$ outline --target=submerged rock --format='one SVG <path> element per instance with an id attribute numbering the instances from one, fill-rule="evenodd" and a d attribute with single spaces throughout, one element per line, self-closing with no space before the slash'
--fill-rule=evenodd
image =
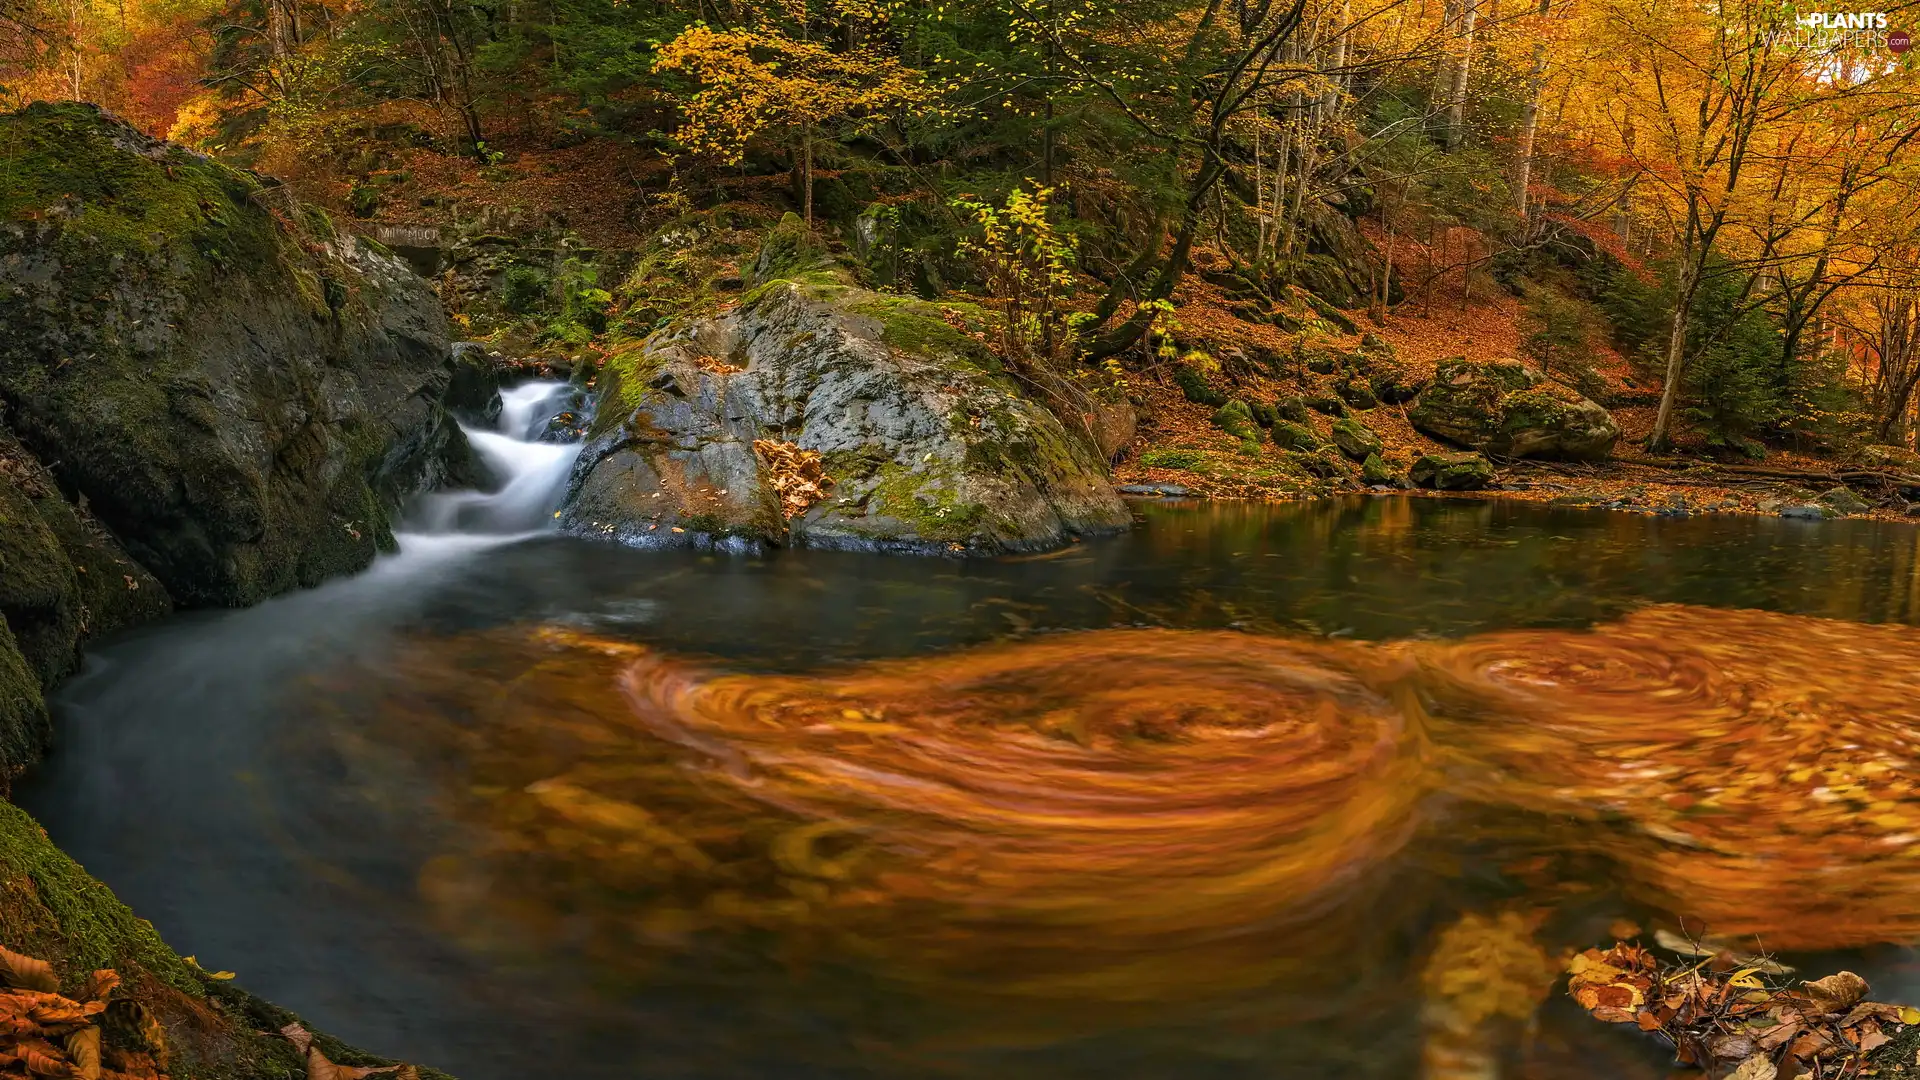
<path id="1" fill-rule="evenodd" d="M 1517 361 L 1472 362 L 1461 357 L 1439 361 L 1433 382 L 1419 393 L 1407 415 L 1414 427 L 1424 433 L 1473 450 L 1504 456 L 1575 460 L 1601 460 L 1609 457 L 1621 432 L 1604 407 L 1571 390 L 1547 382 L 1542 373 Z"/>
<path id="2" fill-rule="evenodd" d="M 389 514 L 401 497 L 431 483 L 465 444 L 439 405 L 450 374 L 444 317 L 431 290 L 401 262 L 333 229 L 326 216 L 297 204 L 283 187 L 144 136 L 86 104 L 37 104 L 0 118 L 0 157 L 7 159 L 9 183 L 0 192 L 0 385 L 8 427 L 138 562 L 184 604 L 240 605 L 365 566 L 391 540 Z"/>
<path id="3" fill-rule="evenodd" d="M 570 532 L 636 543 L 751 547 L 786 544 L 882 550 L 992 552 L 1050 547 L 1078 535 L 1117 531 L 1131 520 L 1090 437 L 1071 435 L 1051 411 L 1025 397 L 986 346 L 950 323 L 939 305 L 851 288 L 824 270 L 756 287 L 732 312 L 654 335 L 642 349 L 611 360 L 602 376 L 598 414 L 569 486 L 561 523 Z M 825 497 L 788 520 L 757 441 L 819 452 L 829 484 Z"/>
<path id="4" fill-rule="evenodd" d="M 1475 453 L 1428 453 L 1418 458 L 1409 471 L 1409 478 L 1416 486 L 1453 491 L 1476 490 L 1486 488 L 1494 478 L 1493 466 L 1483 457 Z"/>

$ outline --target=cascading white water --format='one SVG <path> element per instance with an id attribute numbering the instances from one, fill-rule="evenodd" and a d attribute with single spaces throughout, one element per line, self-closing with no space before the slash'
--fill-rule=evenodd
<path id="1" fill-rule="evenodd" d="M 570 388 L 563 382 L 535 381 L 501 391 L 501 413 L 493 431 L 461 425 L 470 444 L 501 485 L 495 492 L 453 492 L 432 494 L 422 499 L 400 541 L 404 551 L 408 540 L 432 536 L 511 537 L 537 531 L 549 526 L 570 470 L 581 449 L 581 444 L 541 441 L 540 436 L 554 416 L 565 408 Z"/>

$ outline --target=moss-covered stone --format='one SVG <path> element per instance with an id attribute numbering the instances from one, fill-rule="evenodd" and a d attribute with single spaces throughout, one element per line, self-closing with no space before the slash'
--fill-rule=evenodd
<path id="1" fill-rule="evenodd" d="M 36 457 L 52 466 L 61 489 L 83 496 L 93 515 L 178 598 L 195 604 L 242 605 L 334 573 L 363 567 L 390 536 L 388 517 L 401 498 L 436 478 L 452 435 L 437 402 L 449 376 L 444 317 L 431 291 L 402 264 L 341 235 L 275 183 L 151 139 L 87 106 L 38 104 L 0 117 L 0 326 L 0 393 L 9 405 L 7 425 Z"/>
<path id="2" fill-rule="evenodd" d="M 1225 404 L 1228 399 L 1226 395 L 1213 388 L 1199 371 L 1190 366 L 1182 364 L 1174 367 L 1172 375 L 1174 381 L 1188 401 L 1216 408 Z"/>
<path id="3" fill-rule="evenodd" d="M 1324 441 L 1307 425 L 1288 421 L 1282 421 L 1272 426 L 1271 435 L 1274 443 L 1284 449 L 1312 452 L 1320 448 Z"/>
<path id="4" fill-rule="evenodd" d="M 798 215 L 787 212 L 767 234 L 754 260 L 748 282 L 751 287 L 773 281 L 797 279 L 814 272 L 832 268 L 832 262 L 825 246 Z"/>
<path id="5" fill-rule="evenodd" d="M 975 336 L 948 322 L 948 309 L 909 298 L 878 294 L 833 282 L 779 279 L 767 283 L 719 318 L 689 320 L 651 336 L 636 356 L 610 359 L 591 440 L 582 454 L 561 520 L 569 531 L 637 543 L 696 542 L 686 531 L 701 532 L 710 512 L 734 536 L 756 543 L 975 553 L 1048 546 L 1077 533 L 1121 529 L 1129 519 L 1108 478 L 1094 438 L 1071 435 L 1051 411 L 1026 397 Z M 785 521 L 753 443 L 766 438 L 820 452 L 832 489 L 803 513 Z M 986 318 L 976 308 L 951 307 L 968 326 Z M 624 369 L 644 364 L 654 373 L 641 385 Z"/>
<path id="6" fill-rule="evenodd" d="M 1610 455 L 1621 431 L 1604 408 L 1571 390 L 1547 383 L 1541 373 L 1516 361 L 1476 362 L 1457 357 L 1439 362 L 1433 382 L 1422 391 L 1408 412 L 1409 421 L 1420 431 L 1463 447 L 1501 456 L 1600 461 Z"/>
<path id="7" fill-rule="evenodd" d="M 1483 489 L 1492 483 L 1495 474 L 1491 463 L 1477 453 L 1429 453 L 1417 458 L 1409 472 L 1409 478 L 1417 486 L 1449 491 L 1462 491 Z"/>
<path id="8" fill-rule="evenodd" d="M 1331 430 L 1332 441 L 1342 454 L 1357 462 L 1379 453 L 1384 445 L 1379 435 L 1357 419 L 1346 417 L 1334 421 Z"/>
<path id="9" fill-rule="evenodd" d="M 1239 399 L 1232 399 L 1218 409 L 1210 419 L 1214 426 L 1240 440 L 1257 443 L 1260 433 L 1247 403 Z"/>
<path id="10" fill-rule="evenodd" d="M 1363 482 L 1369 485 L 1383 485 L 1396 487 L 1407 486 L 1407 479 L 1391 467 L 1379 453 L 1373 453 L 1366 457 L 1361 466 L 1361 477 Z"/>
<path id="11" fill-rule="evenodd" d="M 4 617 L 0 615 L 0 775 L 13 776 L 27 764 L 37 759 L 46 744 L 51 731 L 49 715 L 43 697 L 40 678 L 21 653 Z"/>

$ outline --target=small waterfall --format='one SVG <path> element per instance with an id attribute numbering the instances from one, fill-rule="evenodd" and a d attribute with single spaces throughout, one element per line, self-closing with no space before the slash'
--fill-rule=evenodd
<path id="1" fill-rule="evenodd" d="M 471 446 L 501 485 L 494 493 L 469 491 L 438 493 L 423 497 L 401 539 L 403 550 L 409 541 L 429 537 L 467 536 L 505 538 L 540 531 L 550 526 L 563 489 L 582 444 L 546 441 L 541 438 L 554 417 L 567 409 L 578 390 L 563 382 L 538 380 L 501 391 L 501 413 L 493 431 L 461 425 Z"/>

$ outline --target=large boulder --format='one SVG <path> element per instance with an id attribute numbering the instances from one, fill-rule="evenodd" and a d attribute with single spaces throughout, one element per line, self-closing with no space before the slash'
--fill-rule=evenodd
<path id="1" fill-rule="evenodd" d="M 51 471 L 59 488 L 186 605 L 240 605 L 365 566 L 391 540 L 390 513 L 402 497 L 437 480 L 466 447 L 439 403 L 450 376 L 445 319 L 431 290 L 400 261 L 344 234 L 274 183 L 152 139 L 84 104 L 37 104 L 0 118 L 0 153 L 8 182 L 0 186 L 0 390 L 5 426 Z M 13 627 L 25 644 L 40 631 Z"/>
<path id="2" fill-rule="evenodd" d="M 810 269 L 796 279 L 774 279 L 754 289 L 729 313 L 656 333 L 640 349 L 615 354 L 602 373 L 599 412 L 570 482 L 561 524 L 571 532 L 639 544 L 757 546 L 785 544 L 881 550 L 986 553 L 1052 547 L 1074 536 L 1120 530 L 1130 521 L 1090 435 L 1070 434 L 1052 412 L 1027 398 L 985 345 L 949 322 L 950 308 L 851 288 L 824 271 Z M 792 470 L 803 460 L 826 475 L 824 486 Z M 809 483 L 826 491 L 816 502 L 804 493 Z"/>
<path id="3" fill-rule="evenodd" d="M 1605 408 L 1576 392 L 1548 382 L 1540 372 L 1515 360 L 1477 362 L 1458 357 L 1439 361 L 1432 383 L 1422 390 L 1406 415 L 1417 430 L 1459 446 L 1504 457 L 1570 460 L 1602 460 L 1610 456 L 1621 432 Z"/>

